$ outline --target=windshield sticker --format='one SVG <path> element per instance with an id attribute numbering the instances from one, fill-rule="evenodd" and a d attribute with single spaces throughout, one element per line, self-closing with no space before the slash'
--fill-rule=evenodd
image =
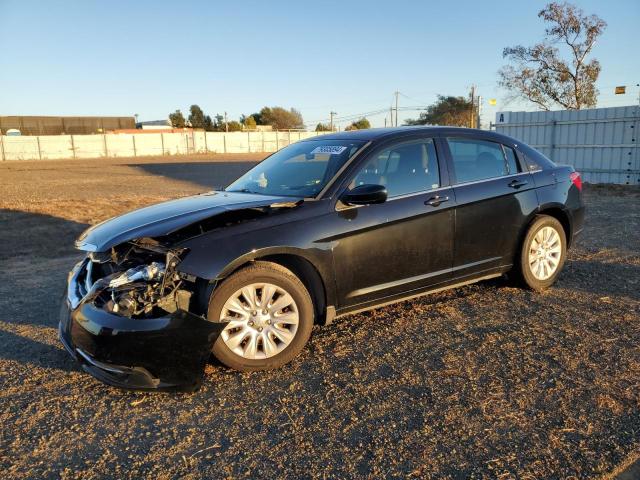
<path id="1" fill-rule="evenodd" d="M 322 154 L 339 155 L 343 153 L 347 148 L 346 146 L 319 146 L 310 152 L 312 154 Z"/>

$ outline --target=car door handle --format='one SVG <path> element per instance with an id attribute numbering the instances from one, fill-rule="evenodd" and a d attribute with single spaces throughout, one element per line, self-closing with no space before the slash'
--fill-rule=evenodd
<path id="1" fill-rule="evenodd" d="M 426 206 L 427 205 L 428 205 L 436 207 L 440 205 L 441 203 L 446 202 L 449 200 L 449 196 L 441 196 L 437 195 L 424 202 Z"/>
<path id="2" fill-rule="evenodd" d="M 528 182 L 524 180 L 512 180 L 508 185 L 508 187 L 512 188 L 517 189 L 525 185 L 527 185 Z"/>

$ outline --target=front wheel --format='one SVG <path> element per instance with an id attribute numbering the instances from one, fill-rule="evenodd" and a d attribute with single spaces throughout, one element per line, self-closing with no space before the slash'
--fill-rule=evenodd
<path id="1" fill-rule="evenodd" d="M 307 290 L 300 280 L 289 270 L 279 265 L 268 262 L 257 262 L 229 276 L 213 293 L 209 301 L 208 316 L 210 321 L 229 322 L 213 345 L 213 354 L 226 366 L 242 371 L 251 371 L 277 368 L 289 362 L 300 352 L 310 337 L 314 318 L 314 310 L 311 298 Z"/>
<path id="2" fill-rule="evenodd" d="M 532 223 L 523 242 L 518 269 L 518 273 L 525 285 L 534 290 L 541 291 L 547 288 L 554 283 L 562 268 L 566 257 L 566 235 L 560 222 L 555 218 L 541 214 Z"/>

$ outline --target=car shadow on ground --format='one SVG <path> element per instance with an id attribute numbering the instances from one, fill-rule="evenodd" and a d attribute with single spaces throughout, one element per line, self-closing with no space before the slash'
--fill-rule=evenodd
<path id="1" fill-rule="evenodd" d="M 67 274 L 81 255 L 73 248 L 74 241 L 88 225 L 49 215 L 28 212 L 0 209 L 0 223 L 5 228 L 0 228 L 0 266 L 0 321 L 22 327 L 19 331 L 30 332 L 30 327 L 45 327 L 56 328 L 58 319 L 59 305 L 65 289 Z M 7 348 L 9 343 L 2 343 Z"/>
<path id="2" fill-rule="evenodd" d="M 36 264 L 38 260 L 53 259 L 78 253 L 74 250 L 74 241 L 89 225 L 85 223 L 81 223 L 50 215 L 16 210 L 0 209 L 0 246 L 0 260 L 3 266 L 0 274 L 4 273 L 8 265 L 22 261 Z"/>
<path id="3" fill-rule="evenodd" d="M 0 326 L 0 341 L 3 347 L 0 351 L 0 359 L 15 361 L 23 365 L 48 369 L 55 369 L 65 371 L 77 370 L 75 363 L 64 349 L 48 343 L 6 330 Z"/>
<path id="4" fill-rule="evenodd" d="M 0 359 L 15 361 L 26 366 L 71 371 L 74 365 L 66 351 L 55 343 L 60 303 L 62 299 L 68 273 L 79 256 L 73 248 L 73 241 L 88 225 L 45 214 L 0 209 L 0 243 L 3 247 L 0 251 L 0 335 Z"/>
<path id="5" fill-rule="evenodd" d="M 166 177 L 199 185 L 209 190 L 219 190 L 227 186 L 247 171 L 257 163 L 253 161 L 233 161 L 229 162 L 184 163 L 159 163 L 155 164 L 151 163 L 131 164 L 129 166 L 138 168 L 143 171 L 154 175 Z"/>
<path id="6" fill-rule="evenodd" d="M 567 260 L 559 277 L 558 286 L 602 296 L 618 297 L 623 295 L 635 300 L 640 300 L 640 266 L 628 263 L 616 263 L 593 260 Z"/>

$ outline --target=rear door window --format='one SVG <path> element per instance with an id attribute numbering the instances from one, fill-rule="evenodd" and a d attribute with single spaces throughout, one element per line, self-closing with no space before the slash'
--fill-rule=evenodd
<path id="1" fill-rule="evenodd" d="M 508 160 L 502 145 L 498 143 L 479 139 L 461 138 L 446 138 L 451 154 L 457 183 L 463 183 L 500 177 L 518 172 L 517 160 L 513 151 L 510 149 L 512 157 Z"/>

